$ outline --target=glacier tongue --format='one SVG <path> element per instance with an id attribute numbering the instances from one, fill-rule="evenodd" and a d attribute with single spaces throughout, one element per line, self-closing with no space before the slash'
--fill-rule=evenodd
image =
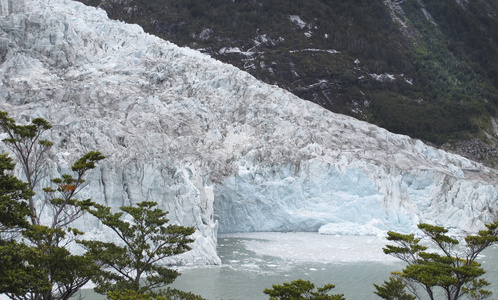
<path id="1" fill-rule="evenodd" d="M 197 228 L 194 250 L 178 258 L 183 263 L 220 263 L 216 253 L 216 233 L 221 232 L 250 231 L 318 231 L 330 234 L 379 234 L 387 230 L 414 231 L 418 222 L 430 222 L 473 232 L 497 216 L 497 173 L 469 160 L 432 148 L 420 142 L 345 116 L 334 114 L 278 88 L 264 84 L 247 74 L 190 49 L 182 48 L 145 33 L 139 26 L 109 20 L 104 11 L 68 0 L 0 0 L 0 107 L 19 121 L 41 116 L 55 125 L 50 137 L 55 142 L 51 171 L 54 176 L 67 171 L 73 158 L 91 150 L 100 150 L 107 158 L 88 178 L 89 185 L 81 195 L 114 207 L 132 204 L 143 200 L 156 201 L 167 211 L 172 222 Z M 88 215 L 78 223 L 91 236 L 113 239 L 113 235 Z"/>

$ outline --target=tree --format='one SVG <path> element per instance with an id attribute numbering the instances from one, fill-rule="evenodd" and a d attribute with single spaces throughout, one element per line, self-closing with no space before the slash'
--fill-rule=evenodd
<path id="1" fill-rule="evenodd" d="M 37 225 L 33 225 L 27 230 L 23 234 L 27 240 L 36 246 L 29 247 L 33 254 L 30 256 L 24 256 L 23 264 L 31 266 L 40 274 L 40 278 L 44 280 L 43 284 L 34 282 L 35 284 L 29 283 L 25 286 L 29 289 L 20 293 L 6 293 L 11 299 L 50 300 L 66 300 L 70 298 L 85 285 L 98 270 L 99 266 L 94 262 L 91 256 L 87 254 L 79 255 L 75 255 L 70 252 L 67 247 L 73 238 L 66 235 L 77 235 L 82 233 L 74 229 L 63 230 L 62 228 L 57 228 L 53 229 L 47 226 Z"/>
<path id="2" fill-rule="evenodd" d="M 87 172 L 95 167 L 95 163 L 104 158 L 99 152 L 89 152 L 76 161 L 72 167 L 75 177 L 68 174 L 51 180 L 54 187 L 43 188 L 45 199 L 35 199 L 32 191 L 37 185 L 45 174 L 46 156 L 53 143 L 42 139 L 43 133 L 51 128 L 50 124 L 42 118 L 34 119 L 30 125 L 19 125 L 4 112 L 0 112 L 0 126 L 9 137 L 3 140 L 13 152 L 21 166 L 21 170 L 27 181 L 24 185 L 12 177 L 0 176 L 0 213 L 13 217 L 2 219 L 2 227 L 11 229 L 17 227 L 22 234 L 22 240 L 18 241 L 2 239 L 2 246 L 0 250 L 0 263 L 3 269 L 0 273 L 1 291 L 12 299 L 40 299 L 49 300 L 68 299 L 90 280 L 98 268 L 89 255 L 74 255 L 68 251 L 68 246 L 81 232 L 68 226 L 82 215 L 92 203 L 90 199 L 78 200 L 74 197 L 84 186 L 84 177 Z M 9 158 L 2 155 L 0 162 L 2 168 L 12 170 Z M 47 218 L 41 219 L 42 213 L 46 209 L 52 210 Z"/>
<path id="3" fill-rule="evenodd" d="M 1 154 L 0 157 L 0 237 L 0 241 L 7 241 L 11 240 L 21 232 L 23 228 L 26 228 L 29 224 L 27 218 L 32 214 L 28 204 L 27 199 L 31 198 L 34 194 L 27 184 L 21 181 L 11 174 L 7 173 L 13 170 L 15 165 L 7 154 Z"/>
<path id="4" fill-rule="evenodd" d="M 186 292 L 175 289 L 168 288 L 168 289 L 162 292 L 160 296 L 154 293 L 140 293 L 136 291 L 132 290 L 116 291 L 118 290 L 112 291 L 107 294 L 107 298 L 111 300 L 207 300 L 202 297 L 189 292 Z"/>
<path id="5" fill-rule="evenodd" d="M 76 179 L 69 175 L 64 175 L 60 178 L 51 179 L 57 188 L 45 188 L 47 195 L 44 204 L 52 210 L 51 214 L 50 225 L 29 224 L 23 228 L 22 234 L 24 242 L 20 243 L 13 241 L 0 249 L 1 263 L 4 268 L 5 273 L 1 273 L 0 279 L 8 285 L 2 290 L 12 299 L 68 299 L 76 293 L 82 286 L 86 284 L 99 269 L 89 254 L 75 255 L 68 250 L 68 245 L 82 232 L 68 226 L 81 215 L 92 203 L 90 199 L 82 200 L 77 200 L 73 198 L 80 189 L 84 181 L 82 178 L 87 171 L 95 167 L 95 162 L 103 157 L 97 152 L 90 152 L 77 161 L 72 168 L 77 174 Z"/>
<path id="6" fill-rule="evenodd" d="M 53 127 L 45 120 L 41 118 L 33 119 L 30 125 L 20 125 L 16 124 L 15 119 L 9 118 L 7 112 L 0 111 L 0 127 L 9 136 L 4 141 L 7 146 L 14 154 L 17 158 L 30 189 L 33 190 L 42 178 L 45 170 L 46 155 L 54 143 L 41 138 L 44 132 Z M 39 224 L 39 218 L 33 198 L 34 194 L 28 199 L 29 207 L 32 212 L 31 219 L 32 224 Z"/>
<path id="7" fill-rule="evenodd" d="M 437 293 L 437 289 L 444 295 L 445 299 L 452 300 L 460 299 L 464 294 L 473 299 L 484 299 L 490 296 L 490 292 L 482 289 L 490 284 L 480 277 L 485 273 L 480 264 L 475 261 L 479 254 L 485 249 L 498 241 L 498 221 L 486 225 L 487 230 L 481 230 L 476 234 L 465 237 L 465 246 L 458 248 L 459 241 L 449 236 L 446 228 L 422 223 L 417 226 L 429 240 L 437 248 L 438 252 L 427 252 L 428 247 L 420 244 L 421 239 L 415 237 L 414 233 L 406 235 L 394 232 L 388 232 L 388 240 L 394 242 L 395 245 L 388 245 L 383 249 L 386 254 L 391 255 L 407 263 L 407 265 L 399 274 L 405 285 L 417 298 L 421 299 L 420 290 L 424 291 L 430 299 L 441 298 Z M 377 289 L 377 294 L 386 292 L 388 287 L 394 286 L 388 283 L 385 288 Z M 386 300 L 391 298 L 382 297 Z"/>
<path id="8" fill-rule="evenodd" d="M 82 216 L 93 203 L 91 199 L 79 200 L 74 198 L 81 189 L 85 187 L 85 180 L 83 179 L 88 171 L 95 168 L 97 162 L 105 158 L 100 152 L 92 151 L 84 155 L 74 163 L 71 169 L 76 174 L 76 178 L 68 174 L 64 174 L 59 178 L 55 178 L 50 181 L 55 185 L 55 188 L 49 187 L 44 188 L 45 198 L 41 211 L 46 208 L 50 209 L 51 222 L 47 225 L 52 229 L 59 228 L 65 228 Z"/>
<path id="9" fill-rule="evenodd" d="M 35 247 L 31 247 L 23 243 L 19 243 L 15 239 L 7 242 L 3 242 L 0 246 L 0 294 L 5 294 L 12 299 L 28 299 L 24 297 L 34 290 L 46 292 L 51 290 L 50 284 L 46 279 L 42 270 L 38 269 L 36 265 L 28 262 L 29 258 L 43 256 L 39 249 Z"/>
<path id="10" fill-rule="evenodd" d="M 416 297 L 405 292 L 405 288 L 406 286 L 402 279 L 399 276 L 395 277 L 391 276 L 388 283 L 386 280 L 383 285 L 379 286 L 375 284 L 374 285 L 377 291 L 373 292 L 380 297 L 387 300 L 412 300 L 416 299 Z"/>
<path id="11" fill-rule="evenodd" d="M 168 213 L 156 208 L 157 202 L 143 201 L 134 206 L 124 206 L 119 209 L 123 212 L 111 213 L 110 208 L 97 204 L 89 212 L 98 218 L 105 225 L 114 231 L 120 240 L 121 245 L 106 242 L 85 240 L 79 241 L 98 262 L 103 268 L 93 280 L 97 286 L 95 290 L 99 293 L 105 293 L 129 290 L 142 294 L 158 295 L 152 290 L 162 288 L 166 285 L 172 283 L 179 274 L 178 272 L 160 265 L 160 261 L 165 258 L 182 253 L 191 249 L 189 245 L 193 240 L 187 237 L 195 232 L 195 228 L 172 225 L 164 226 L 170 221 L 164 216 Z"/>
<path id="12" fill-rule="evenodd" d="M 287 283 L 282 284 L 284 285 L 272 285 L 272 289 L 265 289 L 264 293 L 270 296 L 269 300 L 275 300 L 279 299 L 284 300 L 306 300 L 304 299 L 313 300 L 345 300 L 344 295 L 340 294 L 329 295 L 327 294 L 330 290 L 334 288 L 335 286 L 331 284 L 326 285 L 320 288 L 318 288 L 314 292 L 315 285 L 309 281 L 305 281 L 300 279 Z"/>
<path id="13" fill-rule="evenodd" d="M 33 194 L 26 183 L 21 181 L 11 174 L 7 174 L 13 170 L 15 165 L 7 154 L 0 154 L 0 266 L 0 293 L 6 293 L 23 295 L 28 292 L 30 286 L 35 285 L 45 290 L 51 288 L 43 278 L 43 274 L 36 267 L 31 264 L 26 264 L 26 258 L 38 255 L 39 254 L 37 250 L 22 243 L 18 243 L 16 239 L 29 225 L 28 218 L 31 214 L 27 201 Z"/>
<path id="14" fill-rule="evenodd" d="M 155 295 L 150 289 L 172 282 L 179 274 L 175 271 L 157 265 L 158 261 L 164 257 L 181 253 L 191 249 L 187 244 L 193 241 L 187 238 L 195 229 L 171 225 L 167 227 L 162 226 L 169 221 L 163 217 L 167 214 L 153 207 L 157 204 L 150 202 L 144 202 L 137 208 L 123 208 L 124 211 L 135 217 L 136 225 L 129 227 L 127 222 L 119 223 L 119 214 L 112 215 L 108 208 L 93 203 L 91 199 L 79 200 L 76 196 L 85 185 L 84 178 L 88 171 L 95 168 L 97 162 L 104 158 L 100 152 L 92 151 L 79 158 L 71 168 L 74 175 L 64 174 L 59 178 L 50 179 L 51 186 L 43 188 L 44 198 L 38 197 L 32 192 L 46 174 L 47 155 L 53 143 L 42 138 L 44 133 L 52 127 L 47 121 L 41 118 L 33 119 L 30 125 L 19 125 L 4 112 L 0 111 L 0 127 L 9 137 L 3 140 L 16 157 L 27 182 L 25 183 L 6 173 L 15 169 L 11 158 L 6 154 L 0 156 L 0 292 L 12 299 L 51 300 L 67 300 L 92 278 L 96 279 L 104 290 L 108 285 L 108 280 L 117 282 L 117 286 L 127 289 L 136 293 L 113 294 L 115 298 L 151 297 Z M 69 226 L 89 210 L 105 219 L 104 223 L 113 229 L 117 230 L 128 248 L 116 246 L 109 243 L 95 242 L 94 246 L 114 250 L 99 257 L 93 250 L 81 255 L 74 255 L 67 248 L 82 232 Z M 129 267 L 137 271 L 135 280 L 129 282 L 110 272 L 102 271 L 98 262 L 108 265 L 116 262 L 121 271 Z M 178 299 L 182 298 L 198 300 L 203 298 L 173 289 L 164 290 L 165 298 Z M 142 275 L 148 275 L 146 288 L 138 288 Z M 17 233 L 18 240 L 13 239 Z"/>

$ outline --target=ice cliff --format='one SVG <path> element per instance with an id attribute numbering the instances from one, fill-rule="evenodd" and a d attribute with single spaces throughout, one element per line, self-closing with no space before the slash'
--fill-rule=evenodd
<path id="1" fill-rule="evenodd" d="M 219 263 L 215 248 L 217 232 L 252 231 L 318 231 L 331 234 L 377 234 L 385 230 L 412 231 L 420 220 L 464 230 L 475 230 L 498 216 L 497 172 L 461 157 L 438 150 L 405 136 L 395 135 L 373 125 L 327 111 L 314 104 L 301 100 L 284 90 L 260 82 L 246 73 L 189 49 L 181 48 L 143 32 L 140 27 L 109 20 L 104 11 L 67 0 L 0 0 L 0 108 L 18 120 L 27 121 L 31 118 L 44 117 L 55 126 L 48 137 L 56 142 L 51 158 L 53 175 L 66 172 L 76 156 L 91 150 L 100 150 L 107 158 L 88 178 L 89 185 L 81 196 L 116 207 L 144 200 L 156 201 L 167 211 L 172 222 L 197 227 L 195 249 L 180 259 L 185 263 Z M 93 218 L 86 216 L 79 224 L 87 233 L 112 238 Z"/>

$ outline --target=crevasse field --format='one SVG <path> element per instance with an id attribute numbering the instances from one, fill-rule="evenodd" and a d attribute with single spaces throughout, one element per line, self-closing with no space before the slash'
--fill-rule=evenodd
<path id="1" fill-rule="evenodd" d="M 406 136 L 394 134 L 376 126 L 342 115 L 333 113 L 277 87 L 260 82 L 248 74 L 193 50 L 180 47 L 145 33 L 139 26 L 108 19 L 104 11 L 69 0 L 0 0 L 0 37 L 1 47 L 0 83 L 1 109 L 18 121 L 38 117 L 46 118 L 54 127 L 47 137 L 55 143 L 49 161 L 49 177 L 58 177 L 69 172 L 73 159 L 91 150 L 99 150 L 107 158 L 86 177 L 88 187 L 78 195 L 115 208 L 145 200 L 158 202 L 160 208 L 168 211 L 172 223 L 195 227 L 193 250 L 178 258 L 177 262 L 183 264 L 220 264 L 216 251 L 216 233 L 276 231 L 289 232 L 299 231 L 357 235 L 374 235 L 387 230 L 412 232 L 420 221 L 467 231 L 475 231 L 494 219 L 498 206 L 498 184 L 496 171 L 464 158 L 435 148 Z M 111 232 L 90 216 L 85 216 L 72 225 L 103 240 L 115 240 Z M 48 178 L 39 186 L 50 184 Z"/>
<path id="2" fill-rule="evenodd" d="M 389 258 L 382 255 L 369 237 L 342 237 L 348 241 L 333 240 L 336 234 L 376 235 L 385 230 L 412 232 L 420 221 L 474 232 L 494 219 L 498 210 L 498 184 L 496 171 L 464 158 L 358 120 L 327 111 L 284 90 L 260 82 L 248 74 L 193 50 L 180 47 L 145 33 L 140 26 L 109 20 L 104 11 L 69 0 L 0 0 L 0 98 L 0 108 L 15 119 L 27 121 L 36 117 L 46 118 L 54 127 L 48 138 L 54 142 L 49 175 L 54 178 L 69 172 L 74 158 L 91 150 L 101 151 L 107 159 L 87 177 L 88 186 L 79 196 L 116 208 L 145 200 L 158 202 L 160 208 L 168 211 L 171 223 L 195 227 L 193 250 L 173 261 L 185 265 L 222 265 L 182 270 L 185 274 L 176 284 L 190 283 L 192 287 L 186 288 L 209 298 L 255 299 L 270 285 L 323 273 L 322 279 L 308 278 L 320 284 L 335 283 L 339 292 L 349 286 L 352 293 L 344 291 L 348 299 L 365 299 L 353 294 L 364 288 L 372 288 L 365 278 L 378 278 L 387 275 L 366 275 L 366 270 L 391 269 Z M 117 239 L 91 216 L 85 216 L 73 225 L 93 237 L 109 241 Z M 217 253 L 216 234 L 255 231 L 319 231 L 332 236 L 251 234 L 247 237 L 221 236 Z M 209 280 L 211 284 L 202 291 L 194 290 Z M 221 294 L 225 289 L 231 289 L 233 294 Z M 48 177 L 40 186 L 48 186 Z"/>

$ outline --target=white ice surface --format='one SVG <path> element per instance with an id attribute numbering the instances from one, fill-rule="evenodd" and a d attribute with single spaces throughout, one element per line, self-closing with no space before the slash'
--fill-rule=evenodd
<path id="1" fill-rule="evenodd" d="M 302 30 L 305 27 L 310 26 L 299 17 L 301 16 L 295 15 L 290 15 L 289 18 L 290 21 L 301 28 Z"/>
<path id="2" fill-rule="evenodd" d="M 312 262 L 327 264 L 328 263 L 382 262 L 393 262 L 398 260 L 383 253 L 382 248 L 386 245 L 386 241 L 385 237 L 375 236 L 350 236 L 328 235 L 321 235 L 317 233 L 295 232 L 286 233 L 278 232 L 256 232 L 258 233 L 228 234 L 220 235 L 220 238 L 227 237 L 238 237 L 248 239 L 244 242 L 246 249 L 253 252 L 257 255 L 266 256 L 271 256 L 295 263 Z"/>

